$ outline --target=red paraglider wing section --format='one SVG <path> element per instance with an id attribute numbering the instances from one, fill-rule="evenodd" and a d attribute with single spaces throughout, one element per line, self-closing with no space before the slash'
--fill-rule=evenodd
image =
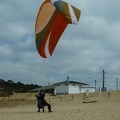
<path id="1" fill-rule="evenodd" d="M 56 17 L 54 18 L 54 22 L 53 22 L 44 36 L 43 40 L 42 40 L 40 45 L 38 49 L 39 54 L 43 57 L 46 58 L 46 57 L 50 57 L 52 54 L 54 50 L 57 43 L 58 43 L 59 39 L 61 36 L 63 32 L 68 24 L 68 22 L 62 17 L 60 13 L 57 13 Z"/>

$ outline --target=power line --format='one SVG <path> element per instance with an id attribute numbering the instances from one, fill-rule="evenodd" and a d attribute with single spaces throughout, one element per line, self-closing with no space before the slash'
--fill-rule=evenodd
<path id="1" fill-rule="evenodd" d="M 117 87 L 119 87 L 118 83 L 120 82 L 117 80 L 116 81 L 116 77 L 108 73 L 103 70 L 99 72 L 94 75 L 89 77 L 85 77 L 81 79 L 69 77 L 67 79 L 75 80 L 82 81 L 83 81 L 89 84 L 94 84 L 96 89 L 96 84 L 99 83 L 99 86 L 101 82 L 102 84 L 102 88 L 103 90 L 107 90 L 106 86 L 105 88 L 105 84 L 106 82 L 108 87 L 110 87 L 112 85 L 113 86 L 114 85 L 115 87 L 115 84 L 111 84 L 111 82 L 116 82 L 117 91 L 119 88 Z"/>
<path id="2" fill-rule="evenodd" d="M 101 70 L 100 72 L 93 76 L 88 77 L 86 78 L 78 79 L 70 77 L 69 78 L 69 79 L 76 80 L 87 80 L 87 79 L 91 80 L 89 79 L 94 78 L 100 74 L 101 74 Z"/>

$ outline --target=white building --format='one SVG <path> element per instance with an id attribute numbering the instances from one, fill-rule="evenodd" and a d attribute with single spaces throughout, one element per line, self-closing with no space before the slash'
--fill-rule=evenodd
<path id="1" fill-rule="evenodd" d="M 91 90 L 87 87 L 85 87 L 89 85 L 88 84 L 74 81 L 69 81 L 67 80 L 65 81 L 53 84 L 55 86 L 54 93 L 55 94 L 66 94 L 79 93 L 86 92 L 91 91 L 89 92 L 94 91 L 95 93 L 95 89 L 93 90 Z"/>
<path id="2" fill-rule="evenodd" d="M 47 86 L 41 87 L 30 91 L 37 91 L 39 89 L 40 90 L 44 90 L 45 91 L 54 93 L 55 95 L 60 94 L 71 94 L 78 93 L 91 92 L 95 92 L 95 88 L 94 87 L 90 87 L 88 86 L 89 84 L 79 82 L 73 81 L 69 81 L 67 80 L 62 82 L 56 83 L 50 86 Z"/>

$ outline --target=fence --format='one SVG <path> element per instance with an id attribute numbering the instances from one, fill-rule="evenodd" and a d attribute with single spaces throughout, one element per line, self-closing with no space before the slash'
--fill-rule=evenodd
<path id="1" fill-rule="evenodd" d="M 87 93 L 73 94 L 64 94 L 62 95 L 50 96 L 45 99 L 48 100 L 50 102 L 55 101 L 53 102 L 57 101 L 56 102 L 62 101 L 60 102 L 65 101 L 71 101 L 75 100 L 73 101 L 80 100 L 78 101 L 82 100 L 81 101 L 89 100 L 93 100 L 93 101 L 97 100 L 112 99 L 120 98 L 120 91 L 106 91 L 102 92 L 93 92 L 89 93 L 85 92 Z"/>

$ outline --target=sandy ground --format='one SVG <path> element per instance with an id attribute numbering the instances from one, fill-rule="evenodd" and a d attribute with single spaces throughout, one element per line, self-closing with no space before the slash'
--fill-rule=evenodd
<path id="1" fill-rule="evenodd" d="M 88 93 L 90 94 L 88 96 L 84 96 L 84 94 L 63 95 L 54 96 L 46 95 L 46 97 L 45 99 L 51 104 L 53 112 L 49 113 L 47 107 L 45 107 L 45 111 L 44 113 L 40 112 L 37 112 L 35 93 L 17 94 L 14 95 L 9 98 L 0 98 L 0 120 L 120 120 L 120 91 L 111 91 L 110 94 L 108 92 L 92 93 Z"/>

